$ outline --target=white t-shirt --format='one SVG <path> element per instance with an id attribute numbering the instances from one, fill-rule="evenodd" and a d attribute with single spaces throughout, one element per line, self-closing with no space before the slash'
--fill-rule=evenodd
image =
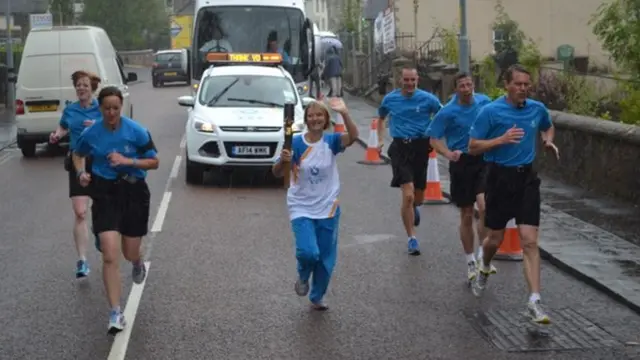
<path id="1" fill-rule="evenodd" d="M 308 143 L 302 134 L 295 135 L 292 140 L 292 151 L 293 151 L 290 181 L 290 185 L 287 195 L 287 204 L 291 220 L 302 217 L 314 219 L 322 219 L 334 217 L 339 205 L 340 181 L 338 172 L 336 155 L 344 151 L 340 133 L 325 134 L 322 139 L 315 143 Z"/>

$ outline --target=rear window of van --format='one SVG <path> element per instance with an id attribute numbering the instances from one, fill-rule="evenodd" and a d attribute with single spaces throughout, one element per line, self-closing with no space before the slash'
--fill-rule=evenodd
<path id="1" fill-rule="evenodd" d="M 20 66 L 20 75 L 18 80 L 21 85 L 27 88 L 49 88 L 72 87 L 71 76 L 75 71 L 82 70 L 99 74 L 97 62 L 93 54 L 61 54 L 28 56 L 22 59 Z"/>

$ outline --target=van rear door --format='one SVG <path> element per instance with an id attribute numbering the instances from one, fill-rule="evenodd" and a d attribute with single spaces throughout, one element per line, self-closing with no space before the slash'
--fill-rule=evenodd
<path id="1" fill-rule="evenodd" d="M 24 105 L 24 115 L 35 122 L 32 131 L 36 132 L 45 131 L 50 132 L 56 129 L 51 127 L 51 122 L 46 120 L 55 117 L 59 118 L 64 107 L 64 103 L 61 103 L 61 95 L 59 71 L 60 64 L 60 60 L 59 56 L 47 54 L 48 55 L 29 55 L 22 57 L 16 92 L 18 101 L 22 101 Z M 42 121 L 44 129 L 40 129 L 37 122 Z"/>
<path id="2" fill-rule="evenodd" d="M 65 105 L 77 101 L 77 98 L 75 88 L 72 83 L 71 76 L 74 72 L 81 70 L 100 76 L 101 72 L 98 67 L 96 56 L 92 53 L 67 53 L 58 55 L 59 59 L 60 68 L 59 72 L 62 79 L 60 87 L 61 88 L 60 95 L 61 103 Z"/>

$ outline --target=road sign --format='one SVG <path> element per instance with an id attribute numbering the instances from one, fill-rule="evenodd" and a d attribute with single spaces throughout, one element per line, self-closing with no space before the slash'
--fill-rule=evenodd
<path id="1" fill-rule="evenodd" d="M 172 20 L 170 29 L 171 35 L 171 37 L 177 37 L 180 33 L 182 29 L 182 28 L 179 24 Z"/>
<path id="2" fill-rule="evenodd" d="M 30 14 L 30 29 L 44 28 L 48 28 L 53 26 L 53 18 L 52 14 L 48 13 L 45 13 L 41 14 Z"/>

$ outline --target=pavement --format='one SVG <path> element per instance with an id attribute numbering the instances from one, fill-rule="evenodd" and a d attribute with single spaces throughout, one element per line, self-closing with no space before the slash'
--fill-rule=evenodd
<path id="1" fill-rule="evenodd" d="M 640 223 L 640 208 L 636 205 L 595 195 L 541 175 L 542 183 L 541 192 L 543 200 L 540 233 L 540 250 L 545 257 L 560 267 L 606 292 L 619 301 L 640 312 Z M 366 144 L 370 130 L 371 119 L 377 114 L 375 104 L 362 98 L 346 94 L 345 100 L 354 118 L 358 120 L 362 143 Z M 442 189 L 446 197 L 449 191 L 448 160 L 439 154 L 438 161 Z M 383 155 L 385 155 L 392 140 L 387 133 Z"/>
<path id="2" fill-rule="evenodd" d="M 131 285 L 129 264 L 121 263 L 124 288 L 122 299 L 130 321 L 126 331 L 112 339 L 106 335 L 107 306 L 102 285 L 99 253 L 88 251 L 93 273 L 83 281 L 74 280 L 75 253 L 71 233 L 73 217 L 67 194 L 67 179 L 61 156 L 44 155 L 25 160 L 15 148 L 0 152 L 0 195 L 5 206 L 0 207 L 1 230 L 0 245 L 0 316 L 4 321 L 0 331 L 0 359 L 72 359 L 81 360 L 110 359 L 179 360 L 183 359 L 296 360 L 336 359 L 456 360 L 468 357 L 481 360 L 560 360 L 633 359 L 638 357 L 640 316 L 599 291 L 546 262 L 542 262 L 543 300 L 556 319 L 545 338 L 520 317 L 526 296 L 519 262 L 497 262 L 498 272 L 482 300 L 473 298 L 465 284 L 466 266 L 458 238 L 458 211 L 451 205 L 423 207 L 423 222 L 418 230 L 424 253 L 420 257 L 406 256 L 406 241 L 398 215 L 400 197 L 396 190 L 389 188 L 390 167 L 359 165 L 365 150 L 355 145 L 340 157 L 342 217 L 338 266 L 327 297 L 331 309 L 323 314 L 309 311 L 307 300 L 294 295 L 295 265 L 283 188 L 262 183 L 260 177 L 236 176 L 208 181 L 204 186 L 187 186 L 184 179 L 183 144 L 185 110 L 177 105 L 176 98 L 190 91 L 185 85 L 154 89 L 147 81 L 130 86 L 137 119 L 152 132 L 161 160 L 160 168 L 148 176 L 152 196 L 151 233 L 143 243 L 150 271 L 144 285 Z M 365 123 L 371 116 L 357 120 Z"/>

